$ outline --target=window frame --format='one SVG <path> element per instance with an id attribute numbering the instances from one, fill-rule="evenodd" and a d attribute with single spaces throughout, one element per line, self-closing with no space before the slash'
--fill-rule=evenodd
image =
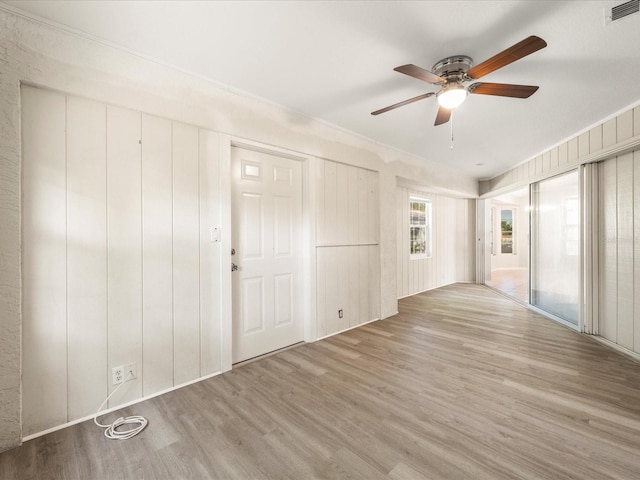
<path id="1" fill-rule="evenodd" d="M 408 208 L 409 252 L 410 259 L 414 260 L 426 258 L 431 258 L 433 253 L 432 232 L 433 228 L 432 219 L 432 212 L 433 204 L 430 198 L 423 197 L 410 194 Z M 414 252 L 414 248 L 415 238 L 423 237 L 424 251 Z M 420 209 L 417 210 L 418 215 L 414 215 L 414 204 L 420 204 L 424 205 L 424 221 L 420 220 Z M 424 231 L 423 235 L 414 236 L 415 229 L 419 229 Z"/>
<path id="2" fill-rule="evenodd" d="M 517 209 L 513 207 L 504 208 L 500 206 L 499 225 L 499 230 L 498 228 L 499 235 L 500 255 L 517 255 L 516 240 L 516 227 Z M 502 211 L 511 211 L 511 252 L 503 252 L 503 237 L 504 231 L 502 227 Z"/>

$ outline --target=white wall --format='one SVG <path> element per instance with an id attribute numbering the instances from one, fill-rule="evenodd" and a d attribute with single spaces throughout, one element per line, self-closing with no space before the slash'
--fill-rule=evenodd
<path id="1" fill-rule="evenodd" d="M 209 236 L 210 227 L 220 225 L 220 204 L 218 164 L 218 134 L 192 126 L 43 89 L 22 87 L 23 175 L 23 405 L 23 435 L 29 435 L 91 414 L 112 390 L 111 368 L 136 362 L 137 376 L 108 401 L 112 407 L 218 372 L 221 367 L 220 342 L 220 243 L 212 243 Z"/>
<path id="2" fill-rule="evenodd" d="M 397 296 L 400 298 L 456 282 L 474 282 L 476 269 L 475 260 L 475 223 L 476 219 L 475 200 L 461 199 L 426 192 L 398 185 L 396 193 L 397 275 Z M 430 199 L 432 203 L 432 257 L 412 259 L 410 255 L 409 226 L 409 200 L 412 195 Z"/>
<path id="3" fill-rule="evenodd" d="M 491 256 L 491 270 L 509 268 L 528 268 L 529 248 L 528 240 L 529 224 L 528 199 L 525 203 L 512 204 L 492 201 L 493 215 L 494 252 Z M 503 209 L 515 209 L 515 215 L 514 222 L 515 238 L 514 253 L 505 254 L 501 253 L 501 226 L 500 211 Z"/>
<path id="4" fill-rule="evenodd" d="M 227 143 L 221 143 L 220 183 L 228 186 L 228 136 L 281 147 L 310 156 L 331 160 L 379 172 L 380 216 L 379 243 L 380 281 L 380 317 L 385 318 L 397 311 L 396 290 L 395 176 L 414 179 L 427 187 L 438 188 L 444 193 L 472 198 L 477 195 L 477 182 L 469 176 L 430 160 L 409 155 L 258 100 L 229 93 L 204 80 L 174 69 L 20 16 L 0 5 L 0 62 L 2 74 L 0 85 L 0 251 L 0 451 L 18 443 L 23 435 L 21 416 L 21 336 L 23 308 L 21 301 L 23 295 L 21 269 L 21 214 L 23 206 L 21 198 L 20 84 L 24 83 L 38 85 L 95 101 L 169 119 L 178 124 L 198 125 L 201 129 L 218 133 Z M 230 217 L 229 204 L 224 201 L 221 212 L 223 223 Z M 230 246 L 223 237 L 222 251 L 230 251 Z M 46 181 L 55 182 L 58 171 Z M 229 294 L 223 285 L 223 301 Z"/>
<path id="5" fill-rule="evenodd" d="M 365 169 L 329 161 L 319 161 L 316 167 L 316 229 L 317 337 L 323 337 L 380 318 L 380 274 L 379 221 L 380 215 L 378 173 Z M 342 310 L 342 319 L 338 313 Z"/>
<path id="6" fill-rule="evenodd" d="M 640 150 L 599 163 L 599 210 L 600 224 L 599 247 L 600 251 L 599 314 L 599 335 L 636 353 L 640 353 Z"/>

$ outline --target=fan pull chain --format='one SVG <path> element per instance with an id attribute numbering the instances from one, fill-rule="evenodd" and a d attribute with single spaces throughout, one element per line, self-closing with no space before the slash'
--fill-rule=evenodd
<path id="1" fill-rule="evenodd" d="M 450 148 L 452 151 L 454 147 L 453 145 L 454 141 L 453 130 L 453 118 L 454 116 L 452 111 L 451 116 L 450 122 L 451 134 L 451 144 Z"/>

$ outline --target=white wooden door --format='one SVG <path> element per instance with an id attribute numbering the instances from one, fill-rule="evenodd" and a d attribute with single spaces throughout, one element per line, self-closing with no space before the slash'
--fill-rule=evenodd
<path id="1" fill-rule="evenodd" d="M 233 284 L 233 362 L 235 363 L 285 347 L 303 340 L 302 298 L 302 211 L 301 164 L 297 161 L 272 155 L 234 147 L 232 151 L 232 178 L 233 185 L 232 218 L 233 227 L 232 238 L 232 262 L 238 269 L 232 272 Z"/>

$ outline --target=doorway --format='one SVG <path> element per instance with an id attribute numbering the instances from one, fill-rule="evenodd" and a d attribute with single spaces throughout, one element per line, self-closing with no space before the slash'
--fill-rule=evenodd
<path id="1" fill-rule="evenodd" d="M 302 222 L 302 164 L 297 160 L 238 147 L 231 147 L 232 191 L 232 291 L 233 343 L 232 362 L 236 363 L 283 348 L 302 341 L 304 337 L 304 326 L 302 310 L 303 287 Z"/>
<path id="2" fill-rule="evenodd" d="M 487 274 L 485 280 L 486 284 L 524 303 L 529 303 L 529 191 L 528 186 L 518 190 L 494 197 L 490 201 L 490 235 L 491 251 L 490 270 Z"/>

